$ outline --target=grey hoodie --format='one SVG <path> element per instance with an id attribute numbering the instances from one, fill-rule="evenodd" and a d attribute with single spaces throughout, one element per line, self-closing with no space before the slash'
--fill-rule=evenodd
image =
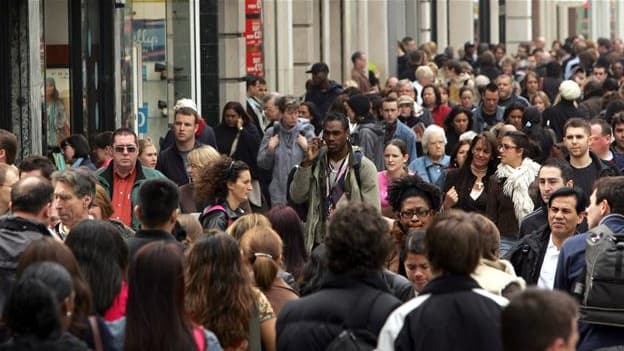
<path id="1" fill-rule="evenodd" d="M 263 169 L 272 170 L 272 180 L 269 186 L 272 206 L 287 203 L 287 185 L 288 175 L 291 169 L 302 162 L 305 156 L 305 152 L 297 143 L 297 137 L 301 132 L 305 136 L 309 143 L 314 136 L 314 126 L 307 121 L 303 121 L 299 119 L 295 127 L 289 130 L 285 130 L 280 122 L 275 123 L 272 128 L 268 128 L 265 133 L 261 143 L 257 158 L 258 166 Z M 279 143 L 272 154 L 269 152 L 268 147 L 269 140 L 277 133 L 279 136 Z"/>

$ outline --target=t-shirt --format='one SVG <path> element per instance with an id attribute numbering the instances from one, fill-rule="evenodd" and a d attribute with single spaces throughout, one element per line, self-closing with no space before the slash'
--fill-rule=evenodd
<path id="1" fill-rule="evenodd" d="M 589 197 L 592 192 L 592 188 L 594 181 L 599 177 L 599 172 L 597 168 L 593 162 L 586 167 L 582 168 L 576 168 L 572 165 L 573 174 L 572 178 L 574 182 L 574 185 L 580 187 L 585 193 Z"/>

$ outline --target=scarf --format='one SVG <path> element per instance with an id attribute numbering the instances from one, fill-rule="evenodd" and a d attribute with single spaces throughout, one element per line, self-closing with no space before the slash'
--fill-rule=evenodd
<path id="1" fill-rule="evenodd" d="M 535 179 L 539 171 L 540 165 L 529 158 L 525 158 L 519 168 L 514 168 L 508 165 L 503 164 L 499 164 L 496 174 L 498 179 L 506 178 L 503 187 L 503 194 L 511 198 L 514 205 L 514 210 L 518 223 L 527 215 L 533 211 L 534 204 L 529 194 L 529 186 Z"/>

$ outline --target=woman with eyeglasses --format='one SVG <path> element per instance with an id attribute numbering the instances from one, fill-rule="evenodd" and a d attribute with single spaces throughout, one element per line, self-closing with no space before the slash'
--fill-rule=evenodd
<path id="1" fill-rule="evenodd" d="M 90 148 L 87 140 L 82 134 L 74 134 L 63 140 L 60 145 L 66 165 L 74 169 L 83 168 L 93 172 L 96 168 L 95 165 L 90 158 Z"/>
<path id="2" fill-rule="evenodd" d="M 445 132 L 442 127 L 435 125 L 430 125 L 425 130 L 422 137 L 422 144 L 424 155 L 417 158 L 409 164 L 409 170 L 416 174 L 425 181 L 437 186 L 441 188 L 443 184 L 445 176 L 443 175 L 450 164 L 450 156 L 445 154 L 445 148 L 447 141 Z"/>
<path id="3" fill-rule="evenodd" d="M 449 171 L 443 188 L 445 193 L 443 205 L 443 209 L 457 208 L 469 212 L 485 214 L 488 190 L 488 183 L 490 176 L 496 171 L 499 156 L 497 142 L 495 136 L 489 132 L 483 132 L 472 140 L 465 162 L 460 168 Z"/>
<path id="4" fill-rule="evenodd" d="M 209 204 L 203 211 L 199 218 L 204 230 L 213 229 L 217 229 L 224 231 L 239 217 L 245 214 L 245 211 L 240 207 L 242 203 L 248 201 L 249 194 L 252 190 L 252 181 L 250 169 L 248 165 L 241 161 L 235 161 L 227 156 L 222 156 L 219 160 L 211 163 L 199 172 L 199 177 L 195 181 L 195 198 L 197 202 Z"/>
<path id="5" fill-rule="evenodd" d="M 519 239 L 519 222 L 528 214 L 532 212 L 535 206 L 529 193 L 529 187 L 536 177 L 539 171 L 540 165 L 531 159 L 540 153 L 539 147 L 522 132 L 512 131 L 503 135 L 499 148 L 501 160 L 494 175 L 489 178 L 486 211 L 486 216 L 495 223 L 501 234 L 500 253 L 502 257 Z"/>
<path id="6" fill-rule="evenodd" d="M 388 269 L 405 275 L 404 268 L 399 256 L 402 251 L 407 233 L 412 229 L 421 229 L 426 230 L 440 209 L 441 203 L 441 192 L 436 186 L 424 181 L 419 177 L 415 175 L 407 175 L 396 180 L 388 187 L 388 200 L 395 214 L 395 221 L 390 231 L 395 247 L 389 256 L 386 265 Z"/>

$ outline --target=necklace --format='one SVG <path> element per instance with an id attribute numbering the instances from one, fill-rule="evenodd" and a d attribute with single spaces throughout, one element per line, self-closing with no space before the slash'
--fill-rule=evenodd
<path id="1" fill-rule="evenodd" d="M 475 166 L 471 164 L 471 171 L 476 177 L 475 184 L 474 182 L 473 189 L 479 191 L 483 190 L 484 186 L 484 182 L 483 184 L 482 179 L 486 174 L 487 170 L 487 167 L 480 169 L 476 168 Z"/>

